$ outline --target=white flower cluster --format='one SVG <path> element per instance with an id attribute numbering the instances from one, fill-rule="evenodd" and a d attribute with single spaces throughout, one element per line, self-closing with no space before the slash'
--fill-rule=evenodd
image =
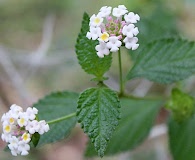
<path id="1" fill-rule="evenodd" d="M 100 9 L 98 14 L 97 15 L 93 14 L 90 19 L 89 25 L 90 27 L 90 31 L 86 33 L 88 34 L 86 36 L 88 39 L 97 40 L 99 41 L 99 43 L 95 48 L 97 51 L 97 55 L 101 58 L 105 57 L 104 56 L 104 55 L 108 55 L 110 52 L 114 52 L 118 51 L 121 46 L 123 45 L 128 49 L 136 50 L 138 48 L 139 44 L 137 44 L 138 40 L 137 36 L 139 32 L 137 27 L 133 24 L 137 23 L 140 19 L 139 15 L 132 12 L 128 12 L 127 8 L 123 5 L 119 5 L 117 8 L 113 8 L 113 11 L 112 7 L 104 6 Z M 111 12 L 112 12 L 112 16 L 110 16 Z"/>
<path id="2" fill-rule="evenodd" d="M 28 155 L 30 149 L 30 145 L 29 144 L 34 133 L 36 132 L 40 134 L 41 135 L 49 130 L 49 125 L 44 121 L 46 120 L 37 121 L 36 119 L 36 115 L 39 111 L 35 108 L 27 108 L 26 112 L 25 113 L 21 107 L 14 104 L 13 104 L 8 112 L 3 114 L 1 120 L 3 124 L 3 132 L 1 136 L 2 140 L 8 143 L 8 146 L 11 151 L 12 155 L 16 156 L 19 154 L 24 155 Z"/>

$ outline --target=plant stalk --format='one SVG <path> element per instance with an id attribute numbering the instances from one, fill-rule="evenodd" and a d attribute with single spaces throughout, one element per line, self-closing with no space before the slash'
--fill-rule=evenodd
<path id="1" fill-rule="evenodd" d="M 47 122 L 49 124 L 51 124 L 59 122 L 73 117 L 77 115 L 76 114 L 75 112 L 73 113 L 72 113 L 63 117 L 58 118 Z"/>
<path id="2" fill-rule="evenodd" d="M 121 54 L 120 48 L 119 47 L 118 54 L 119 68 L 120 84 L 120 90 L 119 95 L 121 95 L 119 96 L 124 95 L 124 85 L 123 81 L 122 68 Z"/>

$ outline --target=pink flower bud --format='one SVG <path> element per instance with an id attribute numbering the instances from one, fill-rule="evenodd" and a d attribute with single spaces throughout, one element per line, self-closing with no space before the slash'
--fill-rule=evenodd
<path id="1" fill-rule="evenodd" d="M 112 21 L 113 21 L 113 20 L 112 16 L 108 16 L 107 19 L 107 21 L 110 21 L 108 22 Z"/>

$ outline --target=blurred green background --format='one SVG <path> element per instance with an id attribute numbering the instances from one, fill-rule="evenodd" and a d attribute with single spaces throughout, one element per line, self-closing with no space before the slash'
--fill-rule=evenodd
<path id="1" fill-rule="evenodd" d="M 163 38 L 172 36 L 185 38 L 186 39 L 195 40 L 195 0 L 100 0 L 83 0 L 79 1 L 73 0 L 0 0 L 0 107 L 0 113 L 4 113 L 13 102 L 23 106 L 28 106 L 35 102 L 40 98 L 53 91 L 64 90 L 81 91 L 88 87 L 95 86 L 95 83 L 90 81 L 91 76 L 83 72 L 77 62 L 76 55 L 74 49 L 77 36 L 80 30 L 83 12 L 87 12 L 90 15 L 98 12 L 100 8 L 104 5 L 115 7 L 120 4 L 124 4 L 129 10 L 138 13 L 142 19 L 138 24 L 140 32 L 139 35 L 139 41 L 140 45 L 159 38 Z M 156 141 L 145 145 L 129 154 L 126 153 L 117 157 L 113 157 L 110 159 L 133 160 L 143 160 L 147 159 L 162 160 L 171 159 L 170 155 L 168 151 L 166 135 L 164 135 Z M 34 151 L 33 154 L 24 159 L 39 159 L 48 160 L 53 159 L 45 154 L 57 148 L 61 151 L 59 155 L 59 160 L 64 159 L 71 160 L 59 146 L 64 146 L 64 141 L 53 148 L 50 145 L 40 151 Z M 114 89 L 118 89 L 118 65 L 116 61 L 116 57 L 113 53 L 113 65 L 107 74 L 110 78 L 106 83 Z M 150 94 L 158 94 L 160 91 L 166 93 L 170 88 L 144 81 L 144 85 L 151 85 L 147 92 Z M 15 158 L 2 151 L 5 144 L 0 142 L 1 151 L 0 152 L 0 159 L 3 160 L 22 160 L 22 157 Z M 135 80 L 127 85 L 128 92 L 134 92 L 143 81 Z M 128 71 L 131 65 L 128 54 L 123 54 L 123 60 L 124 64 L 123 67 L 124 73 Z M 189 91 L 194 86 L 195 78 L 193 77 L 186 81 L 186 87 Z M 82 148 L 80 152 L 68 152 L 68 154 L 79 154 L 82 158 Z M 157 143 L 163 147 L 155 147 Z M 140 151 L 144 156 L 140 156 Z M 71 139 L 70 144 L 65 146 L 71 146 Z"/>

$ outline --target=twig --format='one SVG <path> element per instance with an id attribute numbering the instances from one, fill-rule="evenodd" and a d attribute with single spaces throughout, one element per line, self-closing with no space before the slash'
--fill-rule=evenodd
<path id="1" fill-rule="evenodd" d="M 8 56 L 7 52 L 1 45 L 0 47 L 0 63 L 3 68 L 8 76 L 14 87 L 17 91 L 24 103 L 25 102 L 29 99 L 27 98 L 29 98 L 28 93 L 25 88 L 23 80 L 13 64 Z"/>
<path id="2" fill-rule="evenodd" d="M 52 14 L 51 14 L 47 16 L 44 23 L 43 28 L 42 40 L 40 44 L 36 50 L 29 54 L 31 55 L 30 60 L 31 60 L 30 67 L 31 72 L 27 72 L 30 74 L 26 77 L 30 78 L 38 69 L 42 62 L 42 61 L 45 57 L 48 51 L 51 44 L 53 33 L 54 26 L 55 22 L 55 16 Z"/>

